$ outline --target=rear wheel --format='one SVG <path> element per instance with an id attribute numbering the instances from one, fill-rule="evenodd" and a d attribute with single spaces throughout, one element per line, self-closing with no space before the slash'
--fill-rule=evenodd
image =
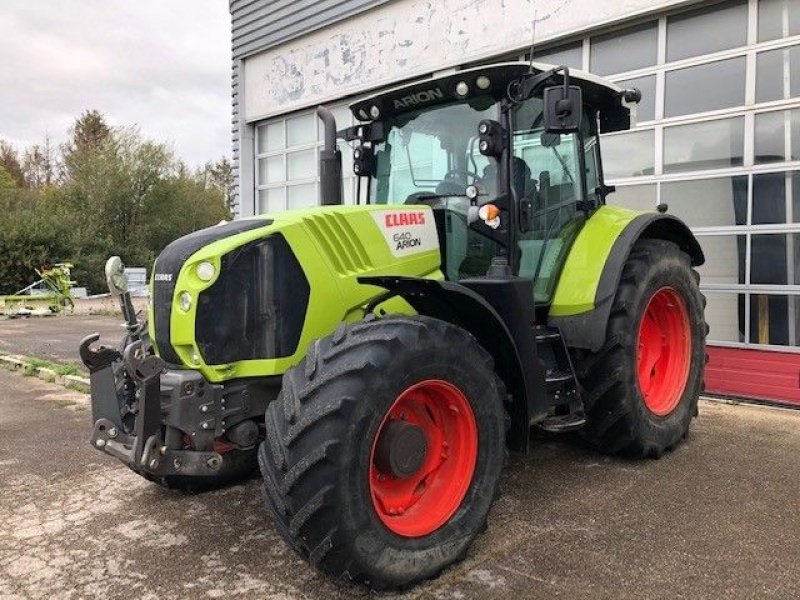
<path id="1" fill-rule="evenodd" d="M 698 288 L 699 277 L 691 267 L 689 257 L 672 242 L 644 238 L 636 243 L 625 265 L 608 324 L 606 342 L 598 352 L 579 356 L 577 367 L 578 375 L 584 388 L 587 423 L 583 431 L 583 436 L 603 452 L 656 457 L 671 449 L 687 434 L 692 417 L 696 414 L 698 397 L 702 389 L 702 375 L 705 362 L 705 337 L 708 329 L 704 319 L 705 300 Z"/>
<path id="2" fill-rule="evenodd" d="M 285 374 L 282 392 L 266 411 L 267 440 L 260 446 L 259 459 L 269 506 L 279 533 L 306 559 L 327 573 L 365 583 L 376 589 L 407 586 L 437 575 L 443 568 L 464 556 L 472 540 L 485 526 L 488 512 L 495 497 L 504 458 L 505 418 L 503 385 L 494 373 L 492 360 L 469 333 L 448 323 L 425 317 L 393 317 L 340 326 L 334 334 L 313 344 L 303 362 Z"/>

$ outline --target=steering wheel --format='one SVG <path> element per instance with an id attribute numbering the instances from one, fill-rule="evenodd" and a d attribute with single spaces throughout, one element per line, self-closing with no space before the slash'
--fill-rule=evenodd
<path id="1" fill-rule="evenodd" d="M 482 177 L 475 172 L 464 169 L 450 169 L 445 173 L 443 177 L 443 181 L 446 181 L 455 179 L 457 175 L 463 175 L 473 178 L 472 185 L 478 182 L 482 182 Z"/>

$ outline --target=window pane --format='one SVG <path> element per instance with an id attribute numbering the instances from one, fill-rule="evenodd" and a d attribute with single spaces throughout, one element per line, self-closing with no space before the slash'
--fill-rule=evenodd
<path id="1" fill-rule="evenodd" d="M 642 211 L 651 211 L 655 210 L 657 195 L 656 184 L 646 184 L 642 185 L 618 186 L 615 192 L 608 196 L 607 200 L 608 204 L 619 206 L 633 210 Z"/>
<path id="2" fill-rule="evenodd" d="M 722 342 L 744 342 L 744 322 L 745 310 L 744 295 L 731 293 L 709 292 L 703 292 L 706 297 L 707 303 L 705 311 L 705 318 L 709 326 L 708 340 Z M 701 286 L 703 281 L 701 278 Z"/>
<path id="3" fill-rule="evenodd" d="M 753 234 L 751 241 L 752 248 L 751 267 L 751 284 L 785 285 L 798 282 L 797 270 L 800 265 L 796 259 L 800 234 Z M 793 245 L 793 253 L 795 257 L 795 273 L 787 273 L 787 248 L 789 244 Z"/>
<path id="4" fill-rule="evenodd" d="M 606 75 L 623 72 L 654 65 L 657 59 L 657 27 L 655 22 L 640 27 L 614 32 L 591 39 L 590 71 L 602 75 Z"/>
<path id="5" fill-rule="evenodd" d="M 755 143 L 754 158 L 755 164 L 760 164 L 772 162 L 781 162 L 786 160 L 784 133 L 786 117 L 784 111 L 755 114 Z"/>
<path id="6" fill-rule="evenodd" d="M 776 100 L 783 98 L 783 73 L 784 49 L 771 51 L 757 54 L 757 65 L 756 102 L 764 102 Z"/>
<path id="7" fill-rule="evenodd" d="M 284 159 L 283 155 L 277 155 L 258 160 L 259 169 L 258 185 L 262 185 L 279 182 L 285 180 L 284 171 Z"/>
<path id="8" fill-rule="evenodd" d="M 664 172 L 687 171 L 738 166 L 743 164 L 743 138 L 744 118 L 738 118 L 719 120 L 664 128 Z"/>
<path id="9" fill-rule="evenodd" d="M 582 69 L 582 43 L 570 46 L 556 48 L 544 52 L 540 54 L 534 54 L 534 61 L 558 66 L 563 65 L 567 66 L 571 68 Z"/>
<path id="10" fill-rule="evenodd" d="M 800 221 L 800 171 L 794 171 L 790 173 L 791 182 L 792 204 L 792 221 L 796 223 Z"/>
<path id="11" fill-rule="evenodd" d="M 701 285 L 708 284 L 745 284 L 746 235 L 698 235 L 697 237 L 706 259 L 705 263 L 697 268 L 701 278 Z"/>
<path id="12" fill-rule="evenodd" d="M 353 148 L 350 144 L 342 140 L 337 140 L 337 145 L 342 155 L 342 168 L 343 176 L 353 176 L 353 157 L 352 159 Z"/>
<path id="13" fill-rule="evenodd" d="M 601 154 L 605 178 L 610 179 L 653 174 L 655 162 L 654 130 L 643 130 L 611 135 L 601 136 Z"/>
<path id="14" fill-rule="evenodd" d="M 637 115 L 638 121 L 649 121 L 655 119 L 655 109 L 656 79 L 655 75 L 646 77 L 636 78 L 618 82 L 618 85 L 625 88 L 638 88 L 642 94 L 642 98 L 637 107 Z"/>
<path id="15" fill-rule="evenodd" d="M 298 209 L 318 205 L 317 192 L 317 183 L 309 183 L 305 184 L 287 186 L 287 201 L 288 209 Z"/>
<path id="16" fill-rule="evenodd" d="M 667 62 L 745 45 L 747 38 L 747 2 L 736 2 L 731 4 L 713 7 L 699 11 L 669 17 L 667 23 Z"/>
<path id="17" fill-rule="evenodd" d="M 316 177 L 317 173 L 316 156 L 315 148 L 297 152 L 287 153 L 288 179 L 293 180 Z"/>
<path id="18" fill-rule="evenodd" d="M 708 111 L 743 105 L 745 98 L 745 58 L 741 57 L 678 70 L 666 73 L 665 117 Z"/>
<path id="19" fill-rule="evenodd" d="M 287 127 L 287 146 L 291 147 L 301 145 L 313 143 L 317 141 L 316 122 L 316 116 L 314 113 L 287 119 L 286 123 Z"/>
<path id="20" fill-rule="evenodd" d="M 753 204 L 752 225 L 764 224 L 786 223 L 785 173 L 753 174 Z"/>
<path id="21" fill-rule="evenodd" d="M 800 33 L 800 5 L 794 0 L 759 0 L 758 15 L 758 41 L 762 42 Z"/>
<path id="22" fill-rule="evenodd" d="M 750 299 L 750 342 L 760 344 L 789 345 L 789 298 L 785 296 L 769 294 L 751 294 Z"/>
<path id="23" fill-rule="evenodd" d="M 661 190 L 661 201 L 669 206 L 669 214 L 674 214 L 682 219 L 691 227 L 726 226 L 745 225 L 747 217 L 747 176 L 736 176 L 699 180 L 663 183 Z"/>
<path id="24" fill-rule="evenodd" d="M 355 192 L 356 178 L 352 177 L 345 177 L 343 180 L 343 204 L 355 204 Z"/>
<path id="25" fill-rule="evenodd" d="M 800 96 L 800 45 L 788 48 L 759 53 L 757 57 L 757 67 L 756 98 L 757 102 L 767 102 L 787 98 L 784 82 L 784 64 L 788 62 L 790 86 L 788 91 L 791 97 Z"/>
<path id="26" fill-rule="evenodd" d="M 284 147 L 284 125 L 283 120 L 259 126 L 257 130 L 258 147 L 257 152 L 260 154 L 279 150 Z"/>
<path id="27" fill-rule="evenodd" d="M 278 188 L 263 189 L 258 191 L 259 205 L 259 213 L 272 213 L 286 209 L 285 208 L 285 187 L 276 187 Z"/>
<path id="28" fill-rule="evenodd" d="M 352 113 L 346 105 L 338 105 L 330 109 L 336 120 L 337 129 L 339 130 L 352 125 Z"/>

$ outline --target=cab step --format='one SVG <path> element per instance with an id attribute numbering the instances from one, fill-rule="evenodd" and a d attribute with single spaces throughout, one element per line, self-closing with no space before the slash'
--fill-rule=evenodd
<path id="1" fill-rule="evenodd" d="M 558 415 L 550 416 L 536 424 L 539 428 L 552 433 L 560 433 L 580 429 L 586 422 L 585 416 L 582 411 L 580 412 L 563 415 Z"/>
<path id="2" fill-rule="evenodd" d="M 559 331 L 542 328 L 537 328 L 535 331 L 535 338 L 537 343 L 542 343 L 555 341 L 561 339 L 561 335 Z"/>
<path id="3" fill-rule="evenodd" d="M 551 371 L 546 374 L 545 381 L 548 387 L 560 386 L 574 381 L 574 375 L 568 371 Z"/>

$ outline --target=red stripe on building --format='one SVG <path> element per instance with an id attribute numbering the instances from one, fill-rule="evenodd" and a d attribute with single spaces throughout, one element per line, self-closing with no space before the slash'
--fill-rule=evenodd
<path id="1" fill-rule="evenodd" d="M 706 391 L 713 394 L 718 394 L 763 400 L 800 406 L 800 354 L 708 346 L 707 350 L 709 355 L 709 360 L 705 372 Z"/>

